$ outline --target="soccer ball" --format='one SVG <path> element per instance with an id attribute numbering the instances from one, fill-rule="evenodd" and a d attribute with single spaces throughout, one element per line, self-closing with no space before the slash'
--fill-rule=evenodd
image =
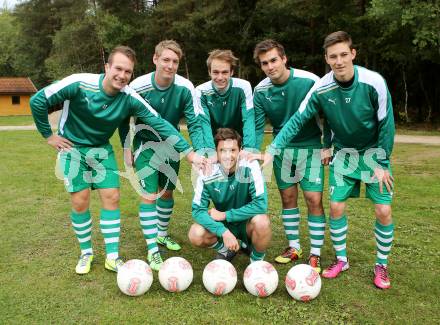
<path id="1" fill-rule="evenodd" d="M 117 275 L 117 283 L 120 290 L 125 294 L 131 296 L 139 296 L 145 293 L 150 288 L 153 281 L 153 276 L 152 271 L 149 265 L 145 262 L 141 260 L 136 259 L 132 259 L 124 263 L 123 266 L 119 268 Z"/>
<path id="2" fill-rule="evenodd" d="M 243 279 L 244 285 L 249 293 L 255 296 L 262 297 L 266 297 L 272 294 L 276 289 L 278 285 L 278 274 L 275 268 L 269 263 L 265 261 L 257 261 L 252 263 L 245 269 Z"/>
<path id="3" fill-rule="evenodd" d="M 190 285 L 193 279 L 193 270 L 191 264 L 185 259 L 181 257 L 171 257 L 166 260 L 162 265 L 159 270 L 158 275 L 160 283 L 164 289 L 170 292 L 178 292 L 186 290 Z"/>
<path id="4" fill-rule="evenodd" d="M 237 273 L 233 265 L 229 262 L 225 260 L 218 259 L 212 261 L 205 266 L 203 273 L 203 283 L 206 289 L 211 293 L 218 296 L 227 294 L 233 290 L 237 282 Z"/>
<path id="5" fill-rule="evenodd" d="M 286 288 L 288 292 L 294 299 L 302 301 L 309 301 L 317 297 L 320 292 L 321 286 L 321 280 L 320 276 L 310 265 L 304 264 L 298 264 L 290 269 L 286 276 L 285 281 Z"/>

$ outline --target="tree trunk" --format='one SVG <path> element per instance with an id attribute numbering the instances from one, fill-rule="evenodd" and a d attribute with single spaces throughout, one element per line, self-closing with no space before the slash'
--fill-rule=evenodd
<path id="1" fill-rule="evenodd" d="M 403 74 L 403 78 L 405 93 L 405 99 L 404 110 L 405 122 L 408 123 L 409 123 L 409 119 L 407 107 L 408 98 L 408 94 L 406 78 L 406 74 L 405 69 L 403 69 L 402 74 Z"/>
<path id="2" fill-rule="evenodd" d="M 186 78 L 189 79 L 189 71 L 187 61 L 185 56 L 183 56 L 185 65 Z"/>
<path id="3" fill-rule="evenodd" d="M 424 86 L 423 79 L 419 70 L 419 79 L 421 88 L 423 93 L 425 97 L 426 102 L 428 107 L 428 113 L 425 119 L 424 118 L 425 122 L 431 122 L 432 114 L 432 106 L 430 102 L 429 97 Z"/>

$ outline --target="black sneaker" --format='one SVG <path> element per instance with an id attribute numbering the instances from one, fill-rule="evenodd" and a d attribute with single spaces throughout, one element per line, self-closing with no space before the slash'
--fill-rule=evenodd
<path id="1" fill-rule="evenodd" d="M 214 259 L 220 259 L 225 260 L 231 262 L 237 253 L 234 251 L 228 249 L 226 252 L 226 254 L 218 253 Z"/>

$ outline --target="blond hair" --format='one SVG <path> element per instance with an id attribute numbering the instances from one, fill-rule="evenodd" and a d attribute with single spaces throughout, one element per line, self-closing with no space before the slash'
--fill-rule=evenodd
<path id="1" fill-rule="evenodd" d="M 180 61 L 183 55 L 183 52 L 180 46 L 176 41 L 172 40 L 163 40 L 156 45 L 155 50 L 155 54 L 156 56 L 160 56 L 165 49 L 168 49 L 176 53 Z"/>
<path id="2" fill-rule="evenodd" d="M 238 58 L 234 56 L 233 52 L 231 50 L 227 50 L 215 49 L 210 52 L 207 61 L 206 61 L 209 73 L 211 70 L 211 65 L 213 60 L 216 59 L 224 61 L 230 64 L 231 70 L 232 71 L 234 71 L 236 67 L 238 62 Z"/>

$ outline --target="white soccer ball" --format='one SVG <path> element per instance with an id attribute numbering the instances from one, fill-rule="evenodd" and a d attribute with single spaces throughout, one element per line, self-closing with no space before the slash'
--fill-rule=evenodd
<path id="1" fill-rule="evenodd" d="M 185 259 L 181 257 L 171 257 L 166 260 L 162 265 L 159 270 L 158 275 L 160 283 L 164 289 L 170 292 L 178 292 L 186 290 L 190 285 L 193 279 L 193 270 L 191 264 Z"/>
<path id="2" fill-rule="evenodd" d="M 285 282 L 286 288 L 289 294 L 295 299 L 301 301 L 309 301 L 317 297 L 320 292 L 321 286 L 321 280 L 320 276 L 310 265 L 304 264 L 298 264 L 290 269 L 286 276 Z"/>
<path id="3" fill-rule="evenodd" d="M 125 294 L 131 296 L 139 296 L 145 293 L 150 288 L 153 281 L 153 276 L 152 271 L 149 265 L 145 262 L 141 260 L 136 259 L 132 259 L 124 263 L 122 267 L 119 268 L 117 275 L 117 283 L 120 290 Z"/>
<path id="4" fill-rule="evenodd" d="M 233 290 L 237 282 L 237 273 L 233 265 L 229 262 L 225 260 L 217 259 L 219 260 L 214 260 L 207 264 L 203 272 L 203 283 L 206 289 L 211 293 L 218 296 L 227 294 Z"/>
<path id="5" fill-rule="evenodd" d="M 252 263 L 245 269 L 243 277 L 244 286 L 245 286 L 248 292 L 255 296 L 262 297 L 266 297 L 272 294 L 276 289 L 278 285 L 278 274 L 275 268 L 269 262 L 263 261 L 257 261 Z"/>

